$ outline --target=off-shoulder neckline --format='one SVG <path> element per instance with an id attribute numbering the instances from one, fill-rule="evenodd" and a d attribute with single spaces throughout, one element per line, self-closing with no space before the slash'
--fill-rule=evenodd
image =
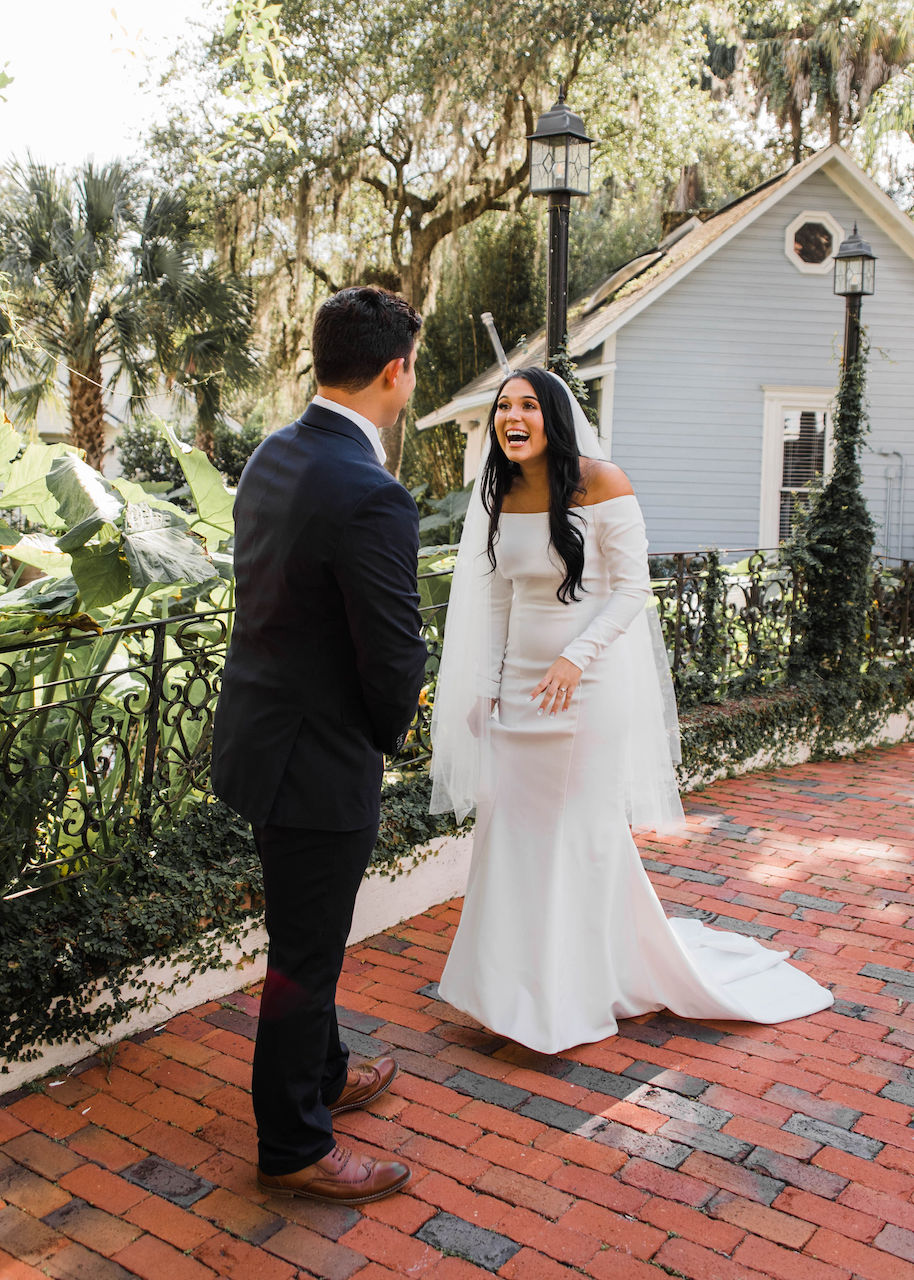
<path id="1" fill-rule="evenodd" d="M 630 498 L 636 498 L 635 493 L 623 494 L 594 503 L 588 504 L 576 505 L 568 509 L 572 512 L 579 512 L 593 510 L 596 508 L 608 506 L 611 503 L 621 501 Z M 500 516 L 513 515 L 538 515 L 549 514 L 548 508 L 544 510 L 529 512 L 511 512 L 502 510 Z"/>

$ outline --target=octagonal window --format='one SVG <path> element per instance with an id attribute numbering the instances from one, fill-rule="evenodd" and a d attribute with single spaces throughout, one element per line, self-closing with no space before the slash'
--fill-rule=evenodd
<path id="1" fill-rule="evenodd" d="M 833 269 L 833 256 L 844 237 L 843 229 L 833 216 L 823 211 L 805 211 L 793 219 L 785 231 L 784 249 L 787 257 L 799 272 L 814 274 L 826 274 Z"/>
<path id="2" fill-rule="evenodd" d="M 803 262 L 819 264 L 834 253 L 832 232 L 823 223 L 810 221 L 804 223 L 794 234 L 794 251 Z"/>

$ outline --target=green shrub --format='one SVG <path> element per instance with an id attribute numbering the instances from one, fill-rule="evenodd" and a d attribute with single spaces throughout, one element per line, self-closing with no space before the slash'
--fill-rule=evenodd
<path id="1" fill-rule="evenodd" d="M 0 1007 L 8 1011 L 0 1026 L 0 1054 L 10 1060 L 29 1060 L 37 1056 L 36 1043 L 45 1040 L 57 1043 L 84 1036 L 98 1035 L 129 1013 L 152 1005 L 158 991 L 150 979 L 140 980 L 127 992 L 118 991 L 125 970 L 151 956 L 180 955 L 195 971 L 227 966 L 221 955 L 222 941 L 206 934 L 203 927 L 214 922 L 231 938 L 240 935 L 262 895 L 261 873 L 249 829 L 220 802 L 200 805 L 172 827 L 159 833 L 153 846 L 147 849 L 134 840 L 121 849 L 118 865 L 70 881 L 63 892 L 39 893 L 0 902 Z M 89 1009 L 93 995 L 102 995 L 97 1008 Z"/>
<path id="2" fill-rule="evenodd" d="M 152 1006 L 159 991 L 152 978 L 139 980 L 127 991 L 119 990 L 125 971 L 151 957 L 188 962 L 192 972 L 229 967 L 222 953 L 225 939 L 237 941 L 262 906 L 262 874 L 249 826 L 219 800 L 201 803 L 169 827 L 158 832 L 150 846 L 135 837 L 124 844 L 113 867 L 102 866 L 80 878 L 71 877 L 53 893 L 38 893 L 0 901 L 0 1008 L 11 1011 L 0 1023 L 0 1056 L 25 1062 L 37 1056 L 36 1044 L 99 1035 L 127 1015 Z M 393 782 L 384 788 L 380 834 L 369 870 L 392 878 L 429 857 L 429 840 L 457 829 L 451 815 L 429 815 L 430 780 L 424 771 Z M 89 1007 L 99 991 L 103 996 L 96 1010 Z"/>
<path id="3" fill-rule="evenodd" d="M 214 431 L 214 452 L 212 460 L 216 468 L 230 485 L 237 486 L 244 468 L 250 456 L 263 438 L 263 426 L 259 421 L 251 420 L 238 430 L 224 423 L 217 426 Z"/>
<path id="4" fill-rule="evenodd" d="M 138 418 L 123 425 L 116 441 L 123 473 L 127 478 L 143 483 L 168 484 L 171 489 L 183 487 L 185 483 L 184 473 L 156 419 L 152 418 Z M 193 427 L 175 424 L 174 430 L 179 439 L 187 443 L 193 443 Z"/>
<path id="5" fill-rule="evenodd" d="M 163 483 L 174 489 L 184 487 L 185 478 L 180 462 L 176 459 L 158 419 L 140 418 L 123 426 L 117 438 L 122 470 L 127 478 L 146 483 Z M 259 419 L 253 418 L 241 428 L 225 423 L 217 424 L 213 430 L 213 464 L 229 485 L 236 486 L 246 462 L 263 437 L 263 426 Z M 194 443 L 194 428 L 188 424 L 173 424 L 173 430 L 179 439 L 188 444 Z"/>

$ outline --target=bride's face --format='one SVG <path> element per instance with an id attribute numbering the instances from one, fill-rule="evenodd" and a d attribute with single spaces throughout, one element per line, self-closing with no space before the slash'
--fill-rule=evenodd
<path id="1" fill-rule="evenodd" d="M 546 453 L 547 440 L 541 407 L 533 387 L 526 379 L 519 377 L 510 379 L 503 387 L 496 404 L 494 419 L 494 428 L 499 445 L 508 459 L 521 464 L 538 460 Z"/>

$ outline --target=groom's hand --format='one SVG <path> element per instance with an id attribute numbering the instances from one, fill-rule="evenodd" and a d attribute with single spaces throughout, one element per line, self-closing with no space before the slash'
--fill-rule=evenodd
<path id="1" fill-rule="evenodd" d="M 546 714 L 555 715 L 557 711 L 567 711 L 582 675 L 582 669 L 563 657 L 559 657 L 550 667 L 543 678 L 531 693 L 531 701 L 542 695 L 542 701 L 538 711 L 539 715 Z"/>

